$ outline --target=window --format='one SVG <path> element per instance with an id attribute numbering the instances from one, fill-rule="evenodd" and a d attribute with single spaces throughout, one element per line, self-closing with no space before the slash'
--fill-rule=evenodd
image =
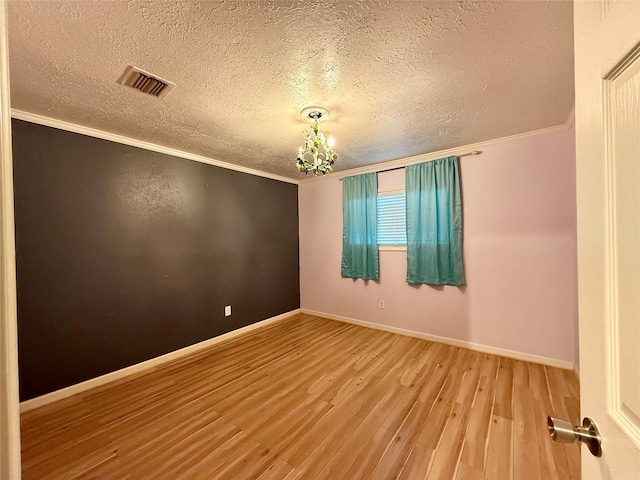
<path id="1" fill-rule="evenodd" d="M 380 250 L 406 250 L 406 204 L 404 187 L 380 190 L 377 199 L 377 231 L 378 243 Z"/>

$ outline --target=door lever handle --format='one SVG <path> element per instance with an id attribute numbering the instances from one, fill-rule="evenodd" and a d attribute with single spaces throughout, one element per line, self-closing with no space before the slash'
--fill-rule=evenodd
<path id="1" fill-rule="evenodd" d="M 580 441 L 586 444 L 590 452 L 595 456 L 600 457 L 602 453 L 601 443 L 602 439 L 594 421 L 586 417 L 583 420 L 582 426 L 573 426 L 569 421 L 548 416 L 547 422 L 550 435 L 553 440 L 560 442 L 573 443 L 571 442 Z"/>

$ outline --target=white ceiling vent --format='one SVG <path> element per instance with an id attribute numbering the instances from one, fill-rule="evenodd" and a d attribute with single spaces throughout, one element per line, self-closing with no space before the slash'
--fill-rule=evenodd
<path id="1" fill-rule="evenodd" d="M 117 81 L 117 83 L 133 88 L 147 94 L 149 94 L 159 98 L 166 96 L 176 85 L 174 84 L 133 66 L 127 66 L 123 73 Z"/>

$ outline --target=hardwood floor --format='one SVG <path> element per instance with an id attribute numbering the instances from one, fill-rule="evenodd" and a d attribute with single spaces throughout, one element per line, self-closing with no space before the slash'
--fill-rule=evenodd
<path id="1" fill-rule="evenodd" d="M 545 425 L 548 413 L 579 423 L 579 384 L 573 372 L 509 359 L 305 315 L 297 316 L 190 356 L 23 414 L 22 419 L 23 479 L 394 479 L 580 479 L 580 450 L 578 445 L 551 442 Z"/>

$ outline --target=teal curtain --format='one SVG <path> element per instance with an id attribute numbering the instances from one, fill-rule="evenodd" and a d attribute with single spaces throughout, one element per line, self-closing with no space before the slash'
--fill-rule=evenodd
<path id="1" fill-rule="evenodd" d="M 379 260 L 377 238 L 377 172 L 343 178 L 343 245 L 341 271 L 342 276 L 355 278 L 372 279 L 379 279 Z"/>
<path id="2" fill-rule="evenodd" d="M 405 175 L 407 242 L 407 282 L 413 284 L 450 285 L 465 285 L 462 255 L 462 209 L 460 193 L 459 168 L 457 156 L 437 160 L 409 166 L 405 170 Z"/>

